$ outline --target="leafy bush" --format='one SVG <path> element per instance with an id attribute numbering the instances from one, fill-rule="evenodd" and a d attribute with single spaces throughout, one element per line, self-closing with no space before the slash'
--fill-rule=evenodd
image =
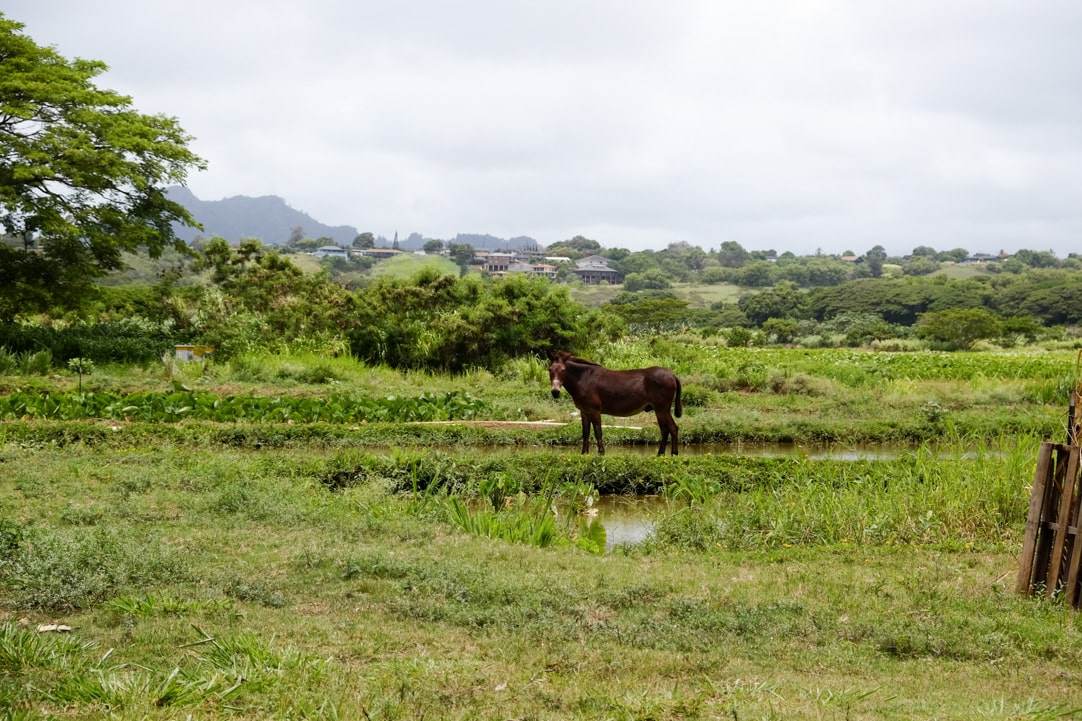
<path id="1" fill-rule="evenodd" d="M 981 308 L 960 308 L 926 313 L 920 316 L 916 328 L 917 337 L 927 339 L 948 349 L 970 349 L 978 340 L 998 337 L 1002 332 L 1002 322 L 998 315 Z"/>
<path id="2" fill-rule="evenodd" d="M 98 364 L 112 363 L 138 365 L 145 365 L 156 362 L 165 351 L 171 351 L 174 345 L 184 340 L 176 337 L 176 331 L 171 323 L 155 323 L 137 316 L 94 323 L 81 322 L 68 325 L 44 325 L 29 323 L 0 324 L 0 346 L 15 354 L 49 353 L 37 362 L 42 365 L 47 357 L 50 365 L 54 363 L 65 364 L 73 358 L 83 358 Z M 49 371 L 35 366 L 34 372 L 44 373 Z"/>
<path id="3" fill-rule="evenodd" d="M 737 326 L 730 329 L 726 335 L 726 342 L 731 347 L 745 347 L 749 345 L 754 337 L 754 333 L 749 329 L 741 326 Z"/>
<path id="4" fill-rule="evenodd" d="M 457 278 L 426 270 L 407 282 L 384 279 L 359 292 L 357 316 L 349 321 L 347 334 L 353 354 L 364 361 L 398 368 L 441 370 L 459 373 L 472 366 L 496 370 L 514 357 L 530 355 L 551 356 L 558 349 L 585 348 L 591 340 L 610 336 L 610 331 L 601 315 L 570 300 L 567 289 L 542 280 L 512 277 L 487 283 L 476 277 Z"/>

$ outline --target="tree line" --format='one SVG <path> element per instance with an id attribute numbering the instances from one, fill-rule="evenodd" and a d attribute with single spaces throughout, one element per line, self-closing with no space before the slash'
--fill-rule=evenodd
<path id="1" fill-rule="evenodd" d="M 969 257 L 963 248 L 940 251 L 920 245 L 904 258 L 890 258 L 882 247 L 836 256 L 750 251 L 730 240 L 709 251 L 678 241 L 659 251 L 632 252 L 578 236 L 549 247 L 546 254 L 571 258 L 601 254 L 625 277 L 621 291 L 597 309 L 573 301 L 568 285 L 520 277 L 494 278 L 468 272 L 473 249 L 468 244 L 433 242 L 427 250 L 448 252 L 460 269 L 458 276 L 426 271 L 408 280 L 366 278 L 346 286 L 331 262 L 319 273 L 304 273 L 288 256 L 306 245 L 301 234 L 280 250 L 249 239 L 234 246 L 217 237 L 191 248 L 174 234 L 175 224 L 199 228 L 191 213 L 165 196 L 165 187 L 184 183 L 189 172 L 206 164 L 187 147 L 191 139 L 174 118 L 136 113 L 128 97 L 97 88 L 93 80 L 107 69 L 101 61 L 68 60 L 24 35 L 22 25 L 0 14 L 0 60 L 3 64 L 0 124 L 0 346 L 7 354 L 50 353 L 53 361 L 151 362 L 175 342 L 214 344 L 222 357 L 270 346 L 304 347 L 398 367 L 460 371 L 471 366 L 494 368 L 521 354 L 548 355 L 557 348 L 584 349 L 597 340 L 665 329 L 722 335 L 732 344 L 771 342 L 858 343 L 895 338 L 914 338 L 961 349 L 988 337 L 1007 343 L 1077 325 L 1082 319 L 1082 261 L 1076 253 L 1061 261 L 1050 252 L 1025 250 L 986 266 L 989 272 L 970 280 L 953 280 L 935 272 Z M 126 258 L 137 252 L 169 261 L 152 284 L 105 286 L 98 281 L 124 268 Z M 724 284 L 745 289 L 739 300 L 696 309 L 673 293 L 674 284 Z M 355 246 L 371 244 L 371 234 L 359 234 Z M 569 265 L 559 270 L 569 280 Z"/>

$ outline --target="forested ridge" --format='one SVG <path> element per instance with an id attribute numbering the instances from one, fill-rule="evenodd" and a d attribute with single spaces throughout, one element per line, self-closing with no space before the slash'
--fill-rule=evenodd
<path id="1" fill-rule="evenodd" d="M 77 303 L 10 315 L 0 327 L 0 363 L 15 364 L 35 353 L 48 353 L 50 366 L 72 361 L 154 363 L 180 342 L 215 346 L 218 359 L 263 349 L 301 348 L 401 368 L 459 371 L 474 367 L 495 369 L 516 356 L 546 356 L 563 347 L 586 353 L 593 344 L 622 337 L 660 333 L 691 333 L 733 346 L 780 344 L 810 347 L 865 346 L 899 350 L 972 348 L 982 343 L 1006 348 L 1028 343 L 1076 344 L 1082 307 L 1082 269 L 1076 256 L 1035 268 L 1016 256 L 968 269 L 968 277 L 951 277 L 965 266 L 949 259 L 927 275 L 905 274 L 911 259 L 887 259 L 877 277 L 870 274 L 866 264 L 827 256 L 791 256 L 759 261 L 753 252 L 742 262 L 721 266 L 722 253 L 676 245 L 662 251 L 627 252 L 596 247 L 556 249 L 560 252 L 608 254 L 616 267 L 639 268 L 637 275 L 665 279 L 656 286 L 630 290 L 628 283 L 610 288 L 608 299 L 595 305 L 584 299 L 591 289 L 574 280 L 549 280 L 518 275 L 496 277 L 472 267 L 460 268 L 435 252 L 447 265 L 411 271 L 421 256 L 398 259 L 399 274 L 375 273 L 386 260 L 352 267 L 354 261 L 317 260 L 304 253 L 247 240 L 235 247 L 217 237 L 183 254 L 173 253 L 110 285 L 110 275 L 86 290 Z M 695 304 L 680 297 L 686 290 L 726 286 L 734 299 Z M 833 285 L 799 284 L 790 279 L 800 268 L 834 269 Z M 770 274 L 756 287 L 734 283 L 755 264 L 767 266 Z M 703 282 L 703 277 L 729 276 L 730 281 Z"/>

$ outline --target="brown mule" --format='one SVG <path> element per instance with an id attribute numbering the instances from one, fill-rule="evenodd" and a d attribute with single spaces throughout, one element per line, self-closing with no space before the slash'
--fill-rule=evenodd
<path id="1" fill-rule="evenodd" d="M 582 454 L 589 453 L 589 431 L 592 424 L 599 455 L 604 455 L 601 424 L 601 414 L 624 417 L 651 410 L 656 414 L 661 433 L 658 455 L 664 455 L 667 441 L 671 435 L 671 455 L 678 455 L 678 428 L 670 411 L 675 400 L 675 417 L 682 416 L 681 383 L 671 370 L 657 366 L 631 370 L 611 370 L 600 365 L 577 357 L 565 351 L 558 351 L 549 368 L 553 399 L 558 398 L 562 387 L 567 390 L 581 414 L 582 430 Z"/>

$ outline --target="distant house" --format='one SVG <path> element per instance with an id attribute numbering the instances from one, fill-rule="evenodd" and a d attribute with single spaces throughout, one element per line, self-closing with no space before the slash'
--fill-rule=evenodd
<path id="1" fill-rule="evenodd" d="M 330 257 L 337 258 L 349 258 L 349 253 L 347 249 L 343 247 L 335 245 L 330 246 L 322 246 L 311 253 L 318 258 Z"/>
<path id="2" fill-rule="evenodd" d="M 1005 256 L 983 253 L 975 253 L 966 257 L 962 264 L 977 264 L 998 262 Z"/>
<path id="3" fill-rule="evenodd" d="M 509 274 L 524 274 L 539 277 L 543 277 L 553 281 L 556 277 L 556 267 L 550 264 L 534 263 L 516 261 L 508 264 L 505 270 L 490 271 L 492 275 L 499 276 L 505 276 Z"/>
<path id="4" fill-rule="evenodd" d="M 613 284 L 623 283 L 623 275 L 609 266 L 609 259 L 598 255 L 593 255 L 581 259 L 575 262 L 576 267 L 573 272 L 584 284 L 599 284 L 604 281 Z"/>
<path id="5" fill-rule="evenodd" d="M 484 258 L 484 269 L 492 274 L 507 272 L 512 264 L 516 262 L 516 255 L 509 253 L 489 252 Z"/>
<path id="6" fill-rule="evenodd" d="M 530 265 L 529 273 L 538 276 L 542 276 L 550 280 L 555 280 L 557 275 L 556 268 L 554 265 L 542 263 L 535 263 Z"/>
<path id="7" fill-rule="evenodd" d="M 362 251 L 362 256 L 373 258 L 378 260 L 390 258 L 402 254 L 403 251 L 391 248 L 367 248 Z"/>

